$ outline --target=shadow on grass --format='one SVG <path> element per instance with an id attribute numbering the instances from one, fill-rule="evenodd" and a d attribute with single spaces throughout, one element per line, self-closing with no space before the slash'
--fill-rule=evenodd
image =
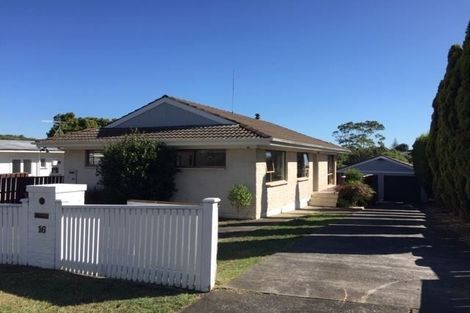
<path id="1" fill-rule="evenodd" d="M 88 277 L 73 274 L 62 271 L 47 270 L 23 266 L 0 265 L 0 290 L 7 293 L 26 298 L 35 300 L 44 301 L 57 306 L 68 306 L 101 302 L 113 300 L 122 300 L 147 297 L 158 298 L 170 297 L 185 293 L 196 293 L 190 291 L 173 288 L 161 287 L 149 284 L 136 283 L 128 281 Z"/>
<path id="2" fill-rule="evenodd" d="M 301 219 L 296 219 L 294 220 L 290 220 L 286 222 L 281 222 L 274 224 L 264 224 L 265 227 L 249 231 L 243 231 L 245 230 L 238 231 L 234 230 L 234 231 L 220 233 L 219 238 L 253 237 L 262 237 L 298 235 L 307 235 L 316 232 L 318 227 L 324 226 L 331 222 L 334 219 L 321 219 L 317 220 Z M 240 226 L 246 226 L 245 224 L 243 225 L 237 225 L 233 228 Z"/>
<path id="3" fill-rule="evenodd" d="M 218 260 L 233 260 L 265 256 L 280 252 L 286 251 L 291 246 L 299 239 L 317 232 L 319 227 L 324 226 L 335 220 L 335 218 L 327 218 L 323 217 L 322 219 L 311 219 L 303 218 L 291 220 L 273 225 L 264 225 L 265 227 L 249 231 L 233 231 L 220 234 L 221 241 L 218 246 Z"/>

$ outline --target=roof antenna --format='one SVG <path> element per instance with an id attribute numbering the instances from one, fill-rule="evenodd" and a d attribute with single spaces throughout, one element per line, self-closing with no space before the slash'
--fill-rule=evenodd
<path id="1" fill-rule="evenodd" d="M 231 111 L 233 115 L 234 112 L 234 98 L 235 82 L 235 71 L 233 68 L 232 77 L 232 92 L 231 107 Z"/>

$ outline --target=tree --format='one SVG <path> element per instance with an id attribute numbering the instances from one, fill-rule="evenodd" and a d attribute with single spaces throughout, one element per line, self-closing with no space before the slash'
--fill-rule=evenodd
<path id="1" fill-rule="evenodd" d="M 447 208 L 464 217 L 470 217 L 470 157 L 470 101 L 470 22 L 469 24 L 463 46 L 453 45 L 450 49 L 448 55 L 448 63 L 444 77 L 439 85 L 438 90 L 433 102 L 433 114 L 426 152 L 433 179 L 433 190 L 435 199 L 445 208 Z"/>
<path id="2" fill-rule="evenodd" d="M 104 156 L 98 166 L 97 170 L 97 174 L 100 178 L 99 182 L 103 185 L 105 197 L 109 202 L 122 203 L 129 199 L 156 200 L 161 200 L 165 201 L 170 199 L 176 190 L 175 185 L 175 176 L 177 171 L 175 161 L 175 151 L 164 144 L 155 142 L 141 137 L 138 133 L 134 133 L 125 137 L 124 139 L 109 146 L 104 151 Z"/>
<path id="3" fill-rule="evenodd" d="M 382 124 L 377 121 L 371 121 L 367 120 L 364 122 L 349 122 L 342 124 L 338 126 L 338 130 L 333 132 L 335 139 L 340 145 L 349 149 L 361 149 L 370 148 L 378 146 L 383 146 L 383 142 L 386 138 L 379 132 L 384 130 L 386 128 Z"/>
<path id="4" fill-rule="evenodd" d="M 69 113 L 58 114 L 53 117 L 53 121 L 54 123 L 50 130 L 48 131 L 47 136 L 49 138 L 57 135 L 61 135 L 69 132 L 81 130 L 89 128 L 95 128 L 102 127 L 107 125 L 113 121 L 112 119 L 101 118 L 95 117 L 76 117 L 73 112 L 67 112 Z"/>
<path id="5" fill-rule="evenodd" d="M 423 134 L 414 141 L 412 153 L 415 174 L 420 184 L 424 189 L 428 195 L 432 195 L 432 175 L 428 159 L 426 155 L 426 147 L 429 141 L 429 134 Z"/>

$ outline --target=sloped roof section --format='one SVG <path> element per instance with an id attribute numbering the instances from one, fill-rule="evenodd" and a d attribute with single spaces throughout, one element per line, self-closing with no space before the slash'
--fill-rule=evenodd
<path id="1" fill-rule="evenodd" d="M 327 149 L 338 150 L 347 152 L 348 150 L 332 143 L 311 137 L 284 127 L 276 124 L 265 121 L 261 119 L 257 119 L 219 109 L 191 101 L 171 96 L 163 96 L 177 101 L 192 107 L 234 122 L 245 128 L 250 130 L 258 134 L 263 137 L 269 137 L 291 141 L 311 145 L 322 147 Z"/>
<path id="2" fill-rule="evenodd" d="M 17 151 L 30 151 L 34 152 L 39 151 L 39 149 L 32 140 L 0 140 L 0 150 Z M 47 150 L 55 151 L 56 149 L 51 148 L 53 149 L 49 149 Z"/>
<path id="3" fill-rule="evenodd" d="M 226 122 L 218 125 L 165 127 L 166 128 L 139 128 L 138 131 L 144 136 L 151 139 L 168 142 L 181 141 L 193 141 L 222 140 L 259 139 L 267 139 L 273 142 L 283 142 L 287 144 L 311 147 L 316 149 L 340 152 L 348 152 L 348 150 L 334 144 L 302 134 L 284 127 L 262 120 L 249 117 L 180 98 L 165 95 L 144 106 L 125 115 L 106 127 L 99 129 L 88 129 L 38 141 L 39 144 L 63 146 L 69 143 L 77 143 L 89 141 L 100 142 L 116 140 L 133 131 L 128 128 L 120 128 L 119 124 L 124 125 L 124 121 L 139 115 L 168 99 L 168 102 L 183 107 L 188 106 L 188 110 L 199 111 L 207 115 Z"/>
<path id="4" fill-rule="evenodd" d="M 153 140 L 166 142 L 167 141 L 186 141 L 217 140 L 244 139 L 263 138 L 257 134 L 235 124 L 236 125 L 223 125 L 177 128 L 166 128 L 162 129 L 154 128 L 140 128 L 137 133 L 145 138 Z M 105 142 L 121 140 L 125 136 L 137 131 L 135 129 L 125 128 L 91 128 L 83 130 L 69 133 L 42 141 L 38 141 L 38 143 L 45 142 L 49 144 L 54 144 L 60 145 L 68 143 L 81 143 L 101 141 Z"/>

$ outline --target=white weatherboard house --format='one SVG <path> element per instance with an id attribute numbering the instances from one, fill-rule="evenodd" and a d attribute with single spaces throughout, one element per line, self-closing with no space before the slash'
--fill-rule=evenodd
<path id="1" fill-rule="evenodd" d="M 97 185 L 96 167 L 106 145 L 111 144 L 136 129 L 146 138 L 162 142 L 177 149 L 177 166 L 181 169 L 176 178 L 177 191 L 172 200 L 183 202 L 197 202 L 206 197 L 221 197 L 220 216 L 237 217 L 237 209 L 231 206 L 227 198 L 229 190 L 236 184 L 245 183 L 255 196 L 251 207 L 240 211 L 240 217 L 258 218 L 272 215 L 306 206 L 313 193 L 331 189 L 336 183 L 336 154 L 348 151 L 336 145 L 313 138 L 258 118 L 252 118 L 166 95 L 126 115 L 103 128 L 97 129 L 89 129 L 39 141 L 38 145 L 50 147 L 59 147 L 65 150 L 65 183 L 86 183 L 90 189 Z"/>
<path id="2" fill-rule="evenodd" d="M 23 173 L 27 173 L 31 176 L 40 176 L 61 175 L 63 174 L 62 167 L 64 152 L 52 147 L 50 148 L 38 148 L 33 142 L 26 140 L 0 140 L 0 174 Z"/>

